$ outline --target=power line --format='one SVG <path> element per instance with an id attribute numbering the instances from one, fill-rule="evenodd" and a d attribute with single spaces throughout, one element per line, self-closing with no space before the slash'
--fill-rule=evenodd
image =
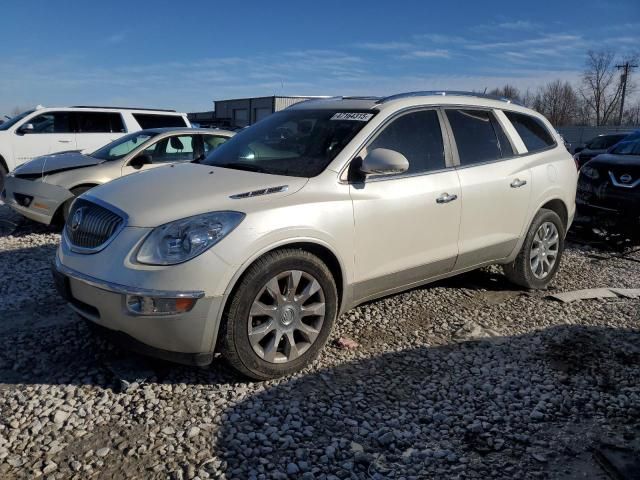
<path id="1" fill-rule="evenodd" d="M 617 124 L 619 126 L 621 125 L 622 121 L 626 91 L 627 81 L 630 70 L 639 66 L 637 65 L 632 65 L 628 60 L 622 65 L 616 65 L 616 69 L 623 69 L 624 71 L 621 76 L 622 90 L 620 108 L 619 116 Z"/>

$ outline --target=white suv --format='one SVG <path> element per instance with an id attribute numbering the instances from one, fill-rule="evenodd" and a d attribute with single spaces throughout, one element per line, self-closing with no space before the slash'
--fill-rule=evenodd
<path id="1" fill-rule="evenodd" d="M 208 364 L 217 348 L 238 371 L 255 378 L 269 378 L 297 371 L 313 359 L 323 346 L 338 315 L 359 303 L 483 266 L 501 263 L 509 279 L 526 288 L 546 288 L 559 267 L 565 236 L 574 216 L 577 173 L 574 161 L 547 120 L 538 113 L 507 101 L 465 93 L 421 92 L 382 98 L 338 98 L 306 101 L 275 114 L 236 135 L 200 162 L 177 165 L 120 178 L 79 197 L 72 206 L 55 262 L 57 285 L 76 311 L 114 337 L 146 353 L 190 364 Z"/>
<path id="2" fill-rule="evenodd" d="M 186 114 L 168 110 L 92 107 L 83 106 L 59 108 L 46 108 L 39 106 L 34 109 L 22 113 L 0 124 L 0 191 L 2 190 L 6 174 L 25 162 L 39 156 L 63 151 L 80 150 L 93 151 L 129 132 L 134 132 L 142 129 L 166 127 L 190 127 Z"/>

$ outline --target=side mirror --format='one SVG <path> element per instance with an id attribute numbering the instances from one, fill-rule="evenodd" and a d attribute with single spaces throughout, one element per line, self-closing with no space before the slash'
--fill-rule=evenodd
<path id="1" fill-rule="evenodd" d="M 141 153 L 132 159 L 129 163 L 129 165 L 135 169 L 139 169 L 143 166 L 147 164 L 151 164 L 152 162 L 152 156 L 149 154 L 145 153 Z"/>
<path id="2" fill-rule="evenodd" d="M 406 157 L 402 154 L 393 150 L 381 148 L 376 148 L 367 154 L 363 160 L 360 169 L 361 172 L 366 175 L 374 174 L 379 175 L 388 175 L 402 173 L 407 171 L 409 167 L 409 163 Z"/>
<path id="3" fill-rule="evenodd" d="M 33 133 L 35 129 L 34 125 L 31 123 L 24 123 L 18 130 L 19 134 Z"/>

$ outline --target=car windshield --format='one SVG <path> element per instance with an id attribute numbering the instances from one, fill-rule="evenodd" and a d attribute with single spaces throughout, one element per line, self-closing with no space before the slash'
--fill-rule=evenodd
<path id="1" fill-rule="evenodd" d="M 640 140 L 634 141 L 625 141 L 620 143 L 613 148 L 609 153 L 620 155 L 640 155 Z"/>
<path id="2" fill-rule="evenodd" d="M 0 131 L 7 130 L 28 115 L 34 112 L 36 110 L 29 110 L 15 116 L 0 124 Z"/>
<path id="3" fill-rule="evenodd" d="M 102 147 L 89 155 L 92 157 L 107 161 L 117 160 L 122 158 L 157 134 L 156 132 L 148 132 L 140 131 L 122 137 Z"/>
<path id="4" fill-rule="evenodd" d="M 351 111 L 297 109 L 279 112 L 242 131 L 208 155 L 201 163 L 205 165 L 260 172 L 270 174 L 303 177 L 312 177 L 321 173 L 327 166 L 376 113 L 371 111 Z"/>
<path id="5" fill-rule="evenodd" d="M 601 149 L 606 149 L 612 146 L 624 138 L 625 138 L 625 135 L 613 135 L 609 136 L 598 137 L 594 139 L 589 143 L 588 148 L 596 150 Z"/>
<path id="6" fill-rule="evenodd" d="M 633 132 L 630 134 L 624 137 L 624 140 L 627 141 L 632 141 L 640 139 L 640 130 Z"/>

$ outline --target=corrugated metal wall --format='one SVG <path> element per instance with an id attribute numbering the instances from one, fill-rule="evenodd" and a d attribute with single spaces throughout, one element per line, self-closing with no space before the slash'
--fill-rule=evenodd
<path id="1" fill-rule="evenodd" d="M 310 97 L 288 97 L 271 96 L 267 97 L 258 97 L 215 101 L 215 115 L 218 120 L 226 120 L 237 126 L 244 126 L 252 124 L 264 118 L 270 114 L 284 109 L 294 104 L 308 99 Z"/>
<path id="2" fill-rule="evenodd" d="M 557 129 L 566 141 L 571 144 L 572 148 L 585 144 L 586 142 L 599 135 L 617 133 L 630 133 L 638 129 L 638 127 L 628 126 L 601 126 L 597 127 L 593 126 L 567 126 L 565 127 L 558 127 Z"/>
<path id="3" fill-rule="evenodd" d="M 290 106 L 295 104 L 309 99 L 309 97 L 275 97 L 275 111 L 279 111 L 284 109 Z"/>

